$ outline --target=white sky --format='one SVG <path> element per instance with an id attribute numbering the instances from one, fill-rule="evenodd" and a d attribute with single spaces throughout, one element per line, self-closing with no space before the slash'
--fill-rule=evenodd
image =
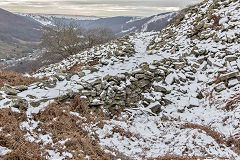
<path id="1" fill-rule="evenodd" d="M 58 14 L 82 15 L 91 16 L 109 16 L 107 17 L 116 16 L 149 16 L 155 14 L 162 13 L 160 12 L 174 11 L 178 10 L 189 5 L 201 2 L 201 0 L 0 0 L 0 8 L 2 8 L 13 12 L 32 13 Z"/>

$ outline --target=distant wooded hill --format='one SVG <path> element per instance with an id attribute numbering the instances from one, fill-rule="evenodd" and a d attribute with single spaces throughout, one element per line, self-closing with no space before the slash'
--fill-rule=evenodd
<path id="1" fill-rule="evenodd" d="M 19 39 L 25 41 L 32 41 L 36 42 L 40 41 L 41 35 L 41 30 L 42 26 L 37 22 L 33 20 L 26 17 L 20 16 L 7 11 L 2 9 L 0 9 L 0 28 L 1 40 L 5 41 L 7 37 L 8 38 L 14 38 Z"/>
<path id="2" fill-rule="evenodd" d="M 40 40 L 42 35 L 42 25 L 38 22 L 32 19 L 23 16 L 17 15 L 2 9 L 0 9 L 0 58 L 7 58 L 20 57 L 27 53 L 32 52 L 32 50 Z"/>

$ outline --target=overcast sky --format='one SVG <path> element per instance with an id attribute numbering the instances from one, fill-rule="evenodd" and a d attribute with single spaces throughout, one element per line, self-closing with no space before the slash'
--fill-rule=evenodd
<path id="1" fill-rule="evenodd" d="M 116 16 L 149 16 L 155 14 L 162 13 L 160 12 L 174 11 L 178 10 L 188 5 L 194 4 L 199 2 L 202 0 L 0 0 L 0 8 L 2 8 L 13 12 L 32 13 L 58 14 L 82 15 L 93 16 L 109 16 L 107 17 Z"/>

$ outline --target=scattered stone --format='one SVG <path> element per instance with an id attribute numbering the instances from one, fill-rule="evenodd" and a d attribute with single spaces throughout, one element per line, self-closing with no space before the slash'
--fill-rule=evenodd
<path id="1" fill-rule="evenodd" d="M 65 75 L 67 81 L 70 81 L 72 77 L 74 74 L 75 73 L 70 72 L 66 73 L 66 77 Z"/>
<path id="2" fill-rule="evenodd" d="M 154 106 L 150 108 L 153 113 L 158 114 L 162 112 L 161 105 L 159 104 L 158 104 L 154 105 Z"/>
<path id="3" fill-rule="evenodd" d="M 26 111 L 28 108 L 28 104 L 27 100 L 19 98 L 15 100 L 12 100 L 12 107 L 17 108 L 21 110 L 22 110 Z"/>
<path id="4" fill-rule="evenodd" d="M 229 80 L 228 83 L 228 87 L 230 88 L 236 86 L 238 83 L 239 85 L 239 83 L 238 79 L 231 79 L 233 80 Z"/>
<path id="5" fill-rule="evenodd" d="M 199 107 L 199 100 L 197 98 L 191 97 L 190 96 L 189 102 L 189 106 L 186 108 L 190 109 L 195 107 Z"/>
<path id="6" fill-rule="evenodd" d="M 138 82 L 138 86 L 141 88 L 142 88 L 150 84 L 151 82 L 148 80 L 141 80 Z"/>
<path id="7" fill-rule="evenodd" d="M 9 85 L 5 84 L 1 89 L 3 91 L 8 95 L 16 95 L 20 92 L 19 91 L 13 88 Z"/>
<path id="8" fill-rule="evenodd" d="M 37 107 L 41 104 L 40 103 L 39 101 L 35 102 L 30 102 L 30 105 L 33 107 Z"/>
<path id="9" fill-rule="evenodd" d="M 220 92 L 226 89 L 225 84 L 223 82 L 219 84 L 214 88 L 216 92 Z"/>
<path id="10" fill-rule="evenodd" d="M 83 72 L 78 72 L 78 75 L 80 78 L 85 76 L 86 74 Z"/>
<path id="11" fill-rule="evenodd" d="M 186 63 L 174 63 L 174 68 L 176 69 L 180 69 L 184 68 L 185 64 Z"/>
<path id="12" fill-rule="evenodd" d="M 137 79 L 143 79 L 147 76 L 144 74 L 136 74 L 135 77 Z"/>
<path id="13" fill-rule="evenodd" d="M 15 89 L 21 92 L 27 90 L 28 88 L 28 86 L 20 85 L 21 86 L 16 86 Z"/>
<path id="14" fill-rule="evenodd" d="M 160 86 L 154 86 L 154 91 L 159 92 L 161 92 L 165 94 L 169 94 L 171 92 L 169 91 L 164 87 Z"/>
<path id="15" fill-rule="evenodd" d="M 97 99 L 94 99 L 90 104 L 90 106 L 99 106 L 104 104 L 104 102 Z"/>
<path id="16" fill-rule="evenodd" d="M 65 77 L 62 73 L 58 73 L 54 75 L 58 80 L 58 81 L 62 81 L 66 78 Z"/>
<path id="17" fill-rule="evenodd" d="M 70 99 L 74 97 L 74 92 L 72 90 L 68 89 L 66 94 L 61 96 L 58 98 L 56 99 L 59 100 L 61 102 L 62 101 L 66 101 L 64 100 Z"/>
<path id="18" fill-rule="evenodd" d="M 239 58 L 238 57 L 233 55 L 228 55 L 230 56 L 226 56 L 225 59 L 225 60 L 229 62 L 235 61 Z"/>
<path id="19" fill-rule="evenodd" d="M 220 80 L 223 81 L 233 78 L 237 77 L 238 73 L 239 74 L 238 70 L 237 72 L 233 72 L 220 76 Z"/>
<path id="20" fill-rule="evenodd" d="M 29 95 L 25 96 L 31 99 L 36 99 L 37 97 L 32 95 Z"/>

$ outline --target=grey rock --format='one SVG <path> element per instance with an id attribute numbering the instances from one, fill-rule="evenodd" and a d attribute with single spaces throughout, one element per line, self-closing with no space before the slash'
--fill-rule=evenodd
<path id="1" fill-rule="evenodd" d="M 239 58 L 237 56 L 231 55 L 230 56 L 226 56 L 225 59 L 225 60 L 229 62 L 235 61 Z"/>
<path id="2" fill-rule="evenodd" d="M 180 69 L 184 68 L 185 64 L 186 63 L 174 63 L 174 68 L 176 69 Z"/>
<path id="3" fill-rule="evenodd" d="M 66 73 L 66 80 L 69 81 L 70 81 L 72 77 L 74 74 L 75 73 L 70 72 L 68 73 Z"/>
<path id="4" fill-rule="evenodd" d="M 144 74 L 136 74 L 135 77 L 137 79 L 143 79 L 147 76 Z"/>
<path id="5" fill-rule="evenodd" d="M 22 110 L 26 111 L 28 108 L 28 102 L 24 99 L 19 98 L 15 100 L 12 100 L 12 107 L 17 108 L 21 110 Z"/>
<path id="6" fill-rule="evenodd" d="M 141 88 L 145 87 L 151 83 L 149 80 L 141 80 L 139 81 L 138 82 L 138 86 Z"/>
<path id="7" fill-rule="evenodd" d="M 36 99 L 37 97 L 32 95 L 29 95 L 25 96 L 31 99 Z"/>
<path id="8" fill-rule="evenodd" d="M 18 86 L 16 86 L 15 89 L 21 92 L 27 90 L 28 88 L 28 86 L 22 85 Z"/>
<path id="9" fill-rule="evenodd" d="M 85 76 L 85 73 L 83 72 L 78 72 L 78 75 L 80 78 Z"/>
<path id="10" fill-rule="evenodd" d="M 3 91 L 8 95 L 16 95 L 20 92 L 19 91 L 6 84 L 0 89 Z"/>
<path id="11" fill-rule="evenodd" d="M 161 92 L 166 94 L 170 92 L 171 91 L 168 91 L 165 87 L 159 86 L 154 86 L 154 91 L 159 92 Z"/>
<path id="12" fill-rule="evenodd" d="M 50 79 L 52 80 L 47 80 L 42 82 L 40 85 L 41 86 L 48 88 L 52 88 L 56 87 L 56 85 L 57 79 Z"/>
<path id="13" fill-rule="evenodd" d="M 230 88 L 235 86 L 240 83 L 238 79 L 232 79 L 228 81 L 228 87 Z"/>
<path id="14" fill-rule="evenodd" d="M 150 108 L 153 113 L 158 114 L 161 112 L 162 112 L 161 105 L 159 104 L 156 105 Z"/>
<path id="15" fill-rule="evenodd" d="M 104 104 L 104 102 L 96 99 L 94 99 L 91 103 L 90 101 L 90 106 L 99 106 Z"/>
<path id="16" fill-rule="evenodd" d="M 61 73 L 58 73 L 53 76 L 59 80 L 57 81 L 63 81 L 65 79 L 65 75 Z"/>
<path id="17" fill-rule="evenodd" d="M 73 98 L 74 94 L 74 92 L 72 90 L 68 89 L 66 94 L 63 95 L 58 98 L 56 98 L 60 101 L 64 101 L 68 99 Z"/>
<path id="18" fill-rule="evenodd" d="M 189 106 L 186 108 L 190 109 L 195 107 L 199 107 L 199 100 L 198 99 L 194 97 L 190 97 L 189 102 Z"/>
<path id="19" fill-rule="evenodd" d="M 30 102 L 30 105 L 33 107 L 37 107 L 41 104 L 40 103 L 39 101 L 35 102 Z"/>
<path id="20" fill-rule="evenodd" d="M 164 98 L 161 100 L 161 104 L 163 104 L 165 106 L 172 104 L 173 102 L 168 99 Z"/>
<path id="21" fill-rule="evenodd" d="M 100 84 L 101 84 L 102 81 L 99 79 L 96 80 L 92 82 L 91 83 L 92 87 L 93 86 Z"/>
<path id="22" fill-rule="evenodd" d="M 238 77 L 236 76 L 240 73 L 237 71 L 235 72 L 233 72 L 220 76 L 220 80 L 223 81 L 233 78 Z"/>
<path id="23" fill-rule="evenodd" d="M 81 85 L 85 88 L 83 89 L 87 89 L 91 90 L 93 88 L 91 84 L 89 83 L 82 83 Z"/>
<path id="24" fill-rule="evenodd" d="M 220 92 L 226 89 L 225 84 L 223 82 L 219 84 L 214 88 L 216 92 Z"/>
<path id="25" fill-rule="evenodd" d="M 91 95 L 91 91 L 87 90 L 82 90 L 80 94 L 82 95 L 80 96 L 90 96 Z"/>

